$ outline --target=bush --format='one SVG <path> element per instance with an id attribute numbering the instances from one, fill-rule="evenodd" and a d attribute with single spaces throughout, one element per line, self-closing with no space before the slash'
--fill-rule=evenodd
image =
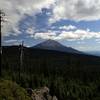
<path id="1" fill-rule="evenodd" d="M 19 85 L 14 82 L 7 80 L 0 80 L 0 100 L 31 100 L 31 99 L 28 95 L 24 88 L 20 87 Z"/>

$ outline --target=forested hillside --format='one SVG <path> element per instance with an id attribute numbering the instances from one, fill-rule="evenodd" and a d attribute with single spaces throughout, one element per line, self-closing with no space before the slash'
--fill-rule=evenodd
<path id="1" fill-rule="evenodd" d="M 100 98 L 100 57 L 93 56 L 82 54 L 67 53 L 50 50 L 44 50 L 40 49 L 28 48 L 24 47 L 23 50 L 23 60 L 22 58 L 20 62 L 20 50 L 19 46 L 10 46 L 6 47 L 3 47 L 2 60 L 2 77 L 5 79 L 9 79 L 15 81 L 23 87 L 28 88 L 33 88 L 33 89 L 38 87 L 47 86 L 50 88 L 51 92 L 52 95 L 56 95 L 57 96 L 59 100 L 99 100 Z M 21 62 L 22 60 L 22 64 Z"/>

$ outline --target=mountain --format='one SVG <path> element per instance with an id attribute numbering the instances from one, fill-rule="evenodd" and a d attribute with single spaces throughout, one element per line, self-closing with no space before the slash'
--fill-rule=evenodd
<path id="1" fill-rule="evenodd" d="M 85 53 L 92 55 L 99 56 L 100 56 L 100 51 L 89 51 Z"/>
<path id="2" fill-rule="evenodd" d="M 54 40 L 49 40 L 51 39 L 47 40 L 34 46 L 33 48 L 43 49 L 52 50 L 60 51 L 70 53 L 76 53 L 80 54 L 83 53 L 79 51 L 70 47 L 67 47 Z"/>

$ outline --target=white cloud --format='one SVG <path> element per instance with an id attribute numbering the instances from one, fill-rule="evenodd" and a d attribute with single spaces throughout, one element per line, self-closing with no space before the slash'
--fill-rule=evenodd
<path id="1" fill-rule="evenodd" d="M 85 30 L 77 30 L 73 31 L 69 31 L 69 32 L 64 31 L 58 36 L 62 39 L 70 39 L 81 40 L 95 38 L 100 38 L 100 33 L 98 32 L 92 32 Z"/>
<path id="2" fill-rule="evenodd" d="M 16 35 L 21 34 L 20 30 L 19 32 L 18 24 L 19 22 L 24 16 L 26 14 L 33 16 L 37 13 L 41 12 L 41 9 L 44 8 L 52 8 L 53 12 L 53 15 L 50 14 L 52 13 L 48 13 L 51 17 L 50 16 L 49 22 L 51 22 L 51 23 L 61 19 L 69 19 L 77 21 L 83 20 L 87 21 L 92 20 L 96 20 L 100 19 L 100 0 L 1 0 L 0 3 L 0 9 L 1 9 L 5 12 L 6 16 L 5 18 L 6 18 L 8 22 L 4 23 L 3 22 L 4 27 L 2 27 L 2 30 L 3 36 L 7 36 L 11 34 Z M 74 29 L 77 27 L 69 26 L 64 26 L 63 28 L 67 29 L 66 30 Z M 70 30 L 70 35 L 66 36 L 72 38 L 73 38 L 73 36 L 80 38 L 72 32 Z M 85 32 L 81 33 L 83 38 L 90 37 L 86 35 L 85 36 L 86 32 L 91 33 L 87 31 Z M 98 33 L 95 33 L 94 31 L 95 36 L 92 34 L 90 34 L 94 36 L 89 36 L 92 37 L 99 37 Z M 28 33 L 31 34 L 32 34 L 34 30 L 28 30 Z M 63 34 L 67 32 L 63 32 L 59 35 L 62 37 L 66 35 Z M 9 32 L 12 30 L 15 32 L 13 33 Z M 58 38 L 58 36 L 55 37 Z M 68 33 L 69 35 L 69 32 Z M 84 37 L 83 35 L 84 34 Z"/>
<path id="3" fill-rule="evenodd" d="M 100 42 L 100 37 L 99 39 L 95 39 L 95 41 L 99 42 L 98 41 Z"/>
<path id="4" fill-rule="evenodd" d="M 77 44 L 85 44 L 85 42 L 83 41 L 78 41 Z"/>
<path id="5" fill-rule="evenodd" d="M 69 19 L 77 21 L 85 20 L 86 21 L 96 20 L 100 19 L 100 0 L 57 0 L 56 4 L 55 5 L 53 10 L 53 14 L 52 18 L 49 19 L 49 22 L 52 23 L 61 19 Z"/>
<path id="6" fill-rule="evenodd" d="M 14 45 L 18 45 L 22 43 L 22 40 L 12 39 L 8 39 L 10 40 L 5 40 L 4 39 L 3 44 L 8 44 L 9 45 L 13 44 Z"/>
<path id="7" fill-rule="evenodd" d="M 33 37 L 36 39 L 55 39 L 56 35 L 56 33 L 52 32 L 48 32 L 46 33 L 35 33 L 35 35 Z"/>
<path id="8" fill-rule="evenodd" d="M 21 33 L 21 31 L 17 28 L 19 27 L 14 27 L 13 30 L 15 34 L 16 35 L 22 34 Z"/>
<path id="9" fill-rule="evenodd" d="M 9 45 L 20 45 L 21 44 L 23 40 L 18 39 L 20 40 L 14 39 L 10 39 L 8 40 L 4 40 L 3 42 L 3 46 L 4 44 Z M 23 44 L 26 46 L 27 46 L 25 43 Z"/>
<path id="10" fill-rule="evenodd" d="M 86 30 L 76 29 L 78 30 L 72 31 L 60 31 L 62 32 L 58 35 L 57 36 L 56 31 L 50 31 L 46 33 L 34 33 L 33 39 L 34 38 L 35 38 L 38 39 L 36 38 L 47 39 L 60 40 L 72 40 L 70 41 L 75 40 L 81 40 L 95 38 L 99 39 L 100 37 L 100 32 L 93 32 Z"/>
<path id="11" fill-rule="evenodd" d="M 31 35 L 34 34 L 34 29 L 29 27 L 26 31 L 27 33 Z"/>
<path id="12" fill-rule="evenodd" d="M 76 29 L 76 26 L 70 25 L 66 26 L 66 25 L 59 27 L 59 29 L 68 30 L 72 30 Z"/>
<path id="13" fill-rule="evenodd" d="M 81 45 L 82 46 L 78 45 L 80 46 L 74 46 L 75 49 L 82 51 L 89 51 L 93 50 L 94 51 L 100 50 L 100 46 L 93 46 L 95 47 L 88 45 L 83 45 L 85 46 Z"/>
<path id="14" fill-rule="evenodd" d="M 82 46 L 84 45 L 80 46 L 73 47 L 76 49 L 82 51 L 91 51 L 93 48 L 93 47 L 86 45 Z M 95 49 L 96 48 L 94 48 L 94 49 Z"/>
<path id="15" fill-rule="evenodd" d="M 100 37 L 99 39 L 95 39 L 96 43 L 100 44 Z"/>
<path id="16" fill-rule="evenodd" d="M 51 5 L 52 4 L 54 3 L 54 0 L 1 0 L 0 3 L 0 9 L 1 9 L 5 12 L 7 21 L 8 21 L 7 23 L 3 23 L 4 28 L 3 26 L 2 29 L 3 36 L 7 36 L 12 33 L 9 32 L 14 29 L 12 28 L 18 27 L 18 22 L 23 18 L 24 14 L 33 15 L 41 11 L 41 9 L 45 7 L 45 8 L 49 8 Z"/>
<path id="17" fill-rule="evenodd" d="M 8 43 L 18 42 L 18 40 L 10 39 L 11 40 L 6 40 L 3 42 Z"/>
<path id="18" fill-rule="evenodd" d="M 59 36 L 58 35 L 57 39 L 62 39 L 60 40 L 66 39 L 70 39 L 68 40 L 73 39 L 78 39 L 79 38 L 78 35 L 73 33 L 74 32 L 68 31 L 70 32 L 62 31 L 61 35 L 60 33 Z"/>
<path id="19" fill-rule="evenodd" d="M 100 41 L 99 41 L 96 43 L 100 44 Z"/>

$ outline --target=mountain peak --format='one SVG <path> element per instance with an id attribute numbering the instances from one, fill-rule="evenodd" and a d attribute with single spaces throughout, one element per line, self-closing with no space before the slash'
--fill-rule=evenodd
<path id="1" fill-rule="evenodd" d="M 45 49 L 49 50 L 53 50 L 65 52 L 74 53 L 81 53 L 81 52 L 70 47 L 67 47 L 63 45 L 57 41 L 49 39 L 50 40 L 47 40 L 34 46 L 34 48 Z"/>
<path id="2" fill-rule="evenodd" d="M 52 48 L 62 46 L 60 43 L 54 40 L 48 39 L 50 40 L 47 40 L 37 45 L 39 46 L 50 47 L 54 47 Z"/>

